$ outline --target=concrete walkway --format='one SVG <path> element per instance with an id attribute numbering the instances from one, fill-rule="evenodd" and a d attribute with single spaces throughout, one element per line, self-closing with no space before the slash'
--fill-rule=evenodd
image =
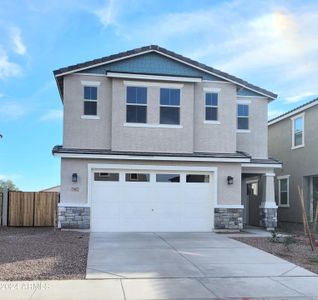
<path id="1" fill-rule="evenodd" d="M 224 236 L 211 233 L 148 233 L 133 234 L 121 233 L 111 234 L 91 234 L 87 271 L 88 280 L 80 281 L 5 282 L 0 282 L 0 299 L 66 299 L 89 300 L 108 299 L 140 300 L 179 299 L 205 299 L 228 298 L 243 298 L 300 299 L 318 299 L 318 276 L 306 270 L 267 253 L 236 241 Z"/>
<path id="2" fill-rule="evenodd" d="M 265 252 L 229 238 L 224 235 L 209 233 L 94 233 L 90 238 L 87 272 L 87 279 L 116 279 L 120 281 L 126 299 L 173 299 L 178 298 L 185 299 L 190 298 L 197 299 L 233 297 L 318 297 L 318 278 L 315 274 L 293 264 Z"/>

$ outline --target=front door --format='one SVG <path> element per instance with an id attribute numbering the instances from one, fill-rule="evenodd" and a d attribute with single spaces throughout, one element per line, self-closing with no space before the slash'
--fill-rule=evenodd
<path id="1" fill-rule="evenodd" d="M 261 200 L 259 196 L 258 198 L 259 192 L 259 190 L 258 181 L 256 180 L 254 181 L 247 182 L 247 197 L 248 201 L 249 219 L 249 225 L 256 226 L 260 226 L 260 209 L 259 207 L 261 203 Z"/>

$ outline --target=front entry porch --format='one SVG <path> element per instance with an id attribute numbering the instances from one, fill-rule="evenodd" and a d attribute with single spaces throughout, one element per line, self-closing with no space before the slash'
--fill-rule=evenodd
<path id="1" fill-rule="evenodd" d="M 244 226 L 257 226 L 265 228 L 270 231 L 275 229 L 277 226 L 277 206 L 275 200 L 275 189 L 274 180 L 275 174 L 273 173 L 273 169 L 258 168 L 249 168 L 245 167 L 242 171 L 242 205 L 244 206 L 243 221 Z"/>

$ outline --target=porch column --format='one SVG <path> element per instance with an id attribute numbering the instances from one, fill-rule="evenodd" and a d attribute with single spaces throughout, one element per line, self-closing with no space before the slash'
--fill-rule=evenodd
<path id="1" fill-rule="evenodd" d="M 260 226 L 264 227 L 268 230 L 274 230 L 277 226 L 277 206 L 275 200 L 275 195 L 274 180 L 275 174 L 273 173 L 265 173 L 263 176 L 263 188 L 262 201 L 260 207 Z"/>

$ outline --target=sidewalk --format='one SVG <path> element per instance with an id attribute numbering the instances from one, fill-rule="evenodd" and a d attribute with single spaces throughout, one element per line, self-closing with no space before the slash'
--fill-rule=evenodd
<path id="1" fill-rule="evenodd" d="M 318 297 L 318 277 L 267 277 L 249 278 L 245 277 L 235 278 L 208 278 L 200 279 L 196 278 L 150 279 L 114 279 L 92 280 L 47 281 L 27 282 L 0 282 L 0 300 L 6 300 L 76 300 L 106 300 L 161 299 L 205 299 L 228 298 L 240 298 L 244 297 L 255 298 L 288 299 L 296 298 L 299 299 L 313 299 L 313 297 Z"/>

